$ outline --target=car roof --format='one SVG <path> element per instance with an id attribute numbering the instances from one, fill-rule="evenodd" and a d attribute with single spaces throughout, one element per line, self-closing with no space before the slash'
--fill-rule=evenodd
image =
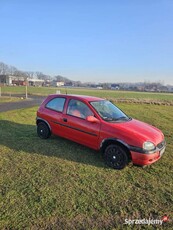
<path id="1" fill-rule="evenodd" d="M 53 97 L 64 97 L 72 99 L 81 99 L 85 101 L 91 102 L 92 101 L 96 101 L 105 100 L 102 98 L 92 96 L 84 95 L 69 94 L 52 94 L 48 96 Z"/>

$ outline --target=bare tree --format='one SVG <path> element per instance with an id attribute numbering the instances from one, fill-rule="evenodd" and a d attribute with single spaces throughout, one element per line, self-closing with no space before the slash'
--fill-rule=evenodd
<path id="1" fill-rule="evenodd" d="M 0 74 L 4 75 L 7 74 L 8 74 L 9 70 L 8 65 L 7 65 L 2 62 L 0 62 Z"/>

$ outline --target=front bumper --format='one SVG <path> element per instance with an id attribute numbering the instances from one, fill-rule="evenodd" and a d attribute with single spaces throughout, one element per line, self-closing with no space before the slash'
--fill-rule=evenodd
<path id="1" fill-rule="evenodd" d="M 141 152 L 135 151 L 129 151 L 131 152 L 132 162 L 135 164 L 143 166 L 144 165 L 149 165 L 155 162 L 161 158 L 164 153 L 166 148 L 166 144 L 165 141 L 161 143 L 160 143 L 156 149 L 156 150 L 150 153 L 143 153 L 140 151 Z M 159 148 L 160 147 L 162 148 Z"/>

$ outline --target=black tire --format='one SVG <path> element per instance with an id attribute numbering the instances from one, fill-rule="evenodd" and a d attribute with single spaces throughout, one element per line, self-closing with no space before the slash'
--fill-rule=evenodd
<path id="1" fill-rule="evenodd" d="M 107 145 L 109 146 L 105 149 L 104 156 L 105 163 L 110 167 L 114 169 L 120 170 L 124 168 L 125 168 L 128 163 L 128 157 L 126 152 L 124 148 L 118 145 L 112 144 L 111 145 Z"/>
<path id="2" fill-rule="evenodd" d="M 37 132 L 38 136 L 42 139 L 46 139 L 50 137 L 51 133 L 49 128 L 47 124 L 43 122 L 40 122 L 37 126 Z"/>

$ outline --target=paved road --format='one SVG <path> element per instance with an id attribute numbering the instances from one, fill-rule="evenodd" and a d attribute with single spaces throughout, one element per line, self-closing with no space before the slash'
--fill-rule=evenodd
<path id="1" fill-rule="evenodd" d="M 29 98 L 28 99 L 24 99 L 20 101 L 14 102 L 0 103 L 0 112 L 4 112 L 6 111 L 18 109 L 31 107 L 33 106 L 40 105 L 42 101 L 43 101 L 45 97 L 43 96 L 29 96 Z"/>

